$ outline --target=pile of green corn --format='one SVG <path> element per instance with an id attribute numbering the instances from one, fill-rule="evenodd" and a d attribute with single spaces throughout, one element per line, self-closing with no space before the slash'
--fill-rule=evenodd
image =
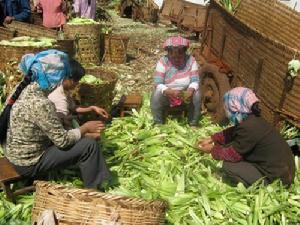
<path id="1" fill-rule="evenodd" d="M 100 24 L 92 19 L 81 17 L 83 18 L 74 18 L 67 23 L 69 25 L 81 25 L 96 24 Z"/>
<path id="2" fill-rule="evenodd" d="M 103 84 L 104 82 L 103 80 L 93 75 L 87 74 L 81 78 L 79 82 L 81 84 L 97 85 Z"/>
<path id="3" fill-rule="evenodd" d="M 30 46 L 35 47 L 52 47 L 56 42 L 56 40 L 54 39 L 43 37 L 36 37 L 23 36 L 19 37 L 16 37 L 12 39 L 8 40 L 4 40 L 0 41 L 0 45 L 9 46 L 19 46 L 26 47 Z"/>
<path id="4" fill-rule="evenodd" d="M 187 126 L 185 121 L 169 120 L 165 125 L 153 126 L 152 119 L 149 109 L 149 98 L 144 100 L 144 105 L 140 112 L 133 111 L 132 117 L 118 118 L 114 119 L 112 125 L 108 127 L 101 142 L 105 156 L 113 174 L 113 178 L 106 190 L 111 193 L 148 199 L 161 199 L 167 202 L 169 206 L 166 217 L 166 224 L 186 225 L 184 224 L 234 225 L 238 224 L 247 225 L 289 224 L 294 225 L 299 224 L 300 208 L 300 172 L 296 173 L 295 184 L 288 188 L 283 187 L 279 181 L 267 186 L 262 186 L 259 182 L 248 189 L 240 184 L 236 187 L 232 187 L 223 182 L 221 167 L 222 163 L 214 160 L 209 156 L 202 153 L 194 146 L 198 139 L 206 137 L 223 128 L 211 123 L 208 118 L 202 118 L 199 129 L 193 129 Z M 12 224 L 14 220 L 25 221 L 30 221 L 30 209 L 33 199 L 26 195 L 26 204 L 19 202 L 15 206 L 6 202 L 0 194 L 1 204 L 6 206 L 0 208 L 0 224 Z M 78 187 L 82 187 L 82 183 L 79 178 L 79 170 L 68 170 L 51 173 L 50 178 L 56 182 Z"/>

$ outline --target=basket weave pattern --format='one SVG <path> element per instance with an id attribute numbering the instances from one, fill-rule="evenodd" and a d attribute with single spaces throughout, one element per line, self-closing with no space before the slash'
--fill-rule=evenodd
<path id="1" fill-rule="evenodd" d="M 79 101 L 80 105 L 84 106 L 88 106 L 95 105 L 104 108 L 108 111 L 110 111 L 115 93 L 114 92 L 115 86 L 118 79 L 116 74 L 110 71 L 104 69 L 100 67 L 97 67 L 93 68 L 87 68 L 86 70 L 86 74 L 94 75 L 95 76 L 99 78 L 103 81 L 103 84 L 97 85 L 83 84 L 79 84 L 75 92 L 75 98 Z"/>
<path id="2" fill-rule="evenodd" d="M 4 27 L 0 27 L 0 41 L 3 40 L 7 40 L 13 38 L 15 36 L 15 32 L 9 29 Z"/>
<path id="3" fill-rule="evenodd" d="M 114 63 L 119 64 L 126 63 L 127 57 L 126 55 L 127 51 L 127 46 L 129 41 L 129 37 L 123 35 L 109 34 L 107 35 L 105 35 L 105 62 L 110 63 Z"/>
<path id="4" fill-rule="evenodd" d="M 296 13 L 288 8 L 273 1 L 243 0 L 235 15 L 230 14 L 216 1 L 212 1 L 212 8 L 210 11 L 209 23 L 212 28 L 211 40 L 212 44 L 212 52 L 223 59 L 226 63 L 230 65 L 234 73 L 242 81 L 244 86 L 254 89 L 261 100 L 263 105 L 265 118 L 270 121 L 274 121 L 275 116 L 282 98 L 282 94 L 285 86 L 284 81 L 287 70 L 288 62 L 294 58 L 300 58 L 300 46 L 295 45 L 293 41 L 289 41 L 284 35 L 280 36 L 282 30 L 274 24 L 267 22 L 274 19 L 265 12 L 274 13 L 273 9 L 277 10 L 278 15 L 282 15 L 286 19 L 285 15 L 289 9 L 292 17 L 299 17 L 297 25 L 300 21 L 299 13 Z M 300 127 L 300 88 L 300 75 L 294 81 L 294 87 L 287 93 L 282 110 L 288 113 L 293 119 L 294 125 Z M 253 16 L 248 10 L 255 8 L 256 13 L 260 13 L 264 14 L 265 20 L 258 16 Z M 297 38 L 300 34 L 300 28 L 298 27 L 298 31 Z M 260 60 L 262 63 L 261 69 L 259 69 Z M 255 86 L 256 79 L 258 79 L 257 86 Z M 291 40 L 295 40 L 295 38 L 290 37 Z M 293 19 L 289 21 L 292 23 Z"/>
<path id="5" fill-rule="evenodd" d="M 37 220 L 41 214 L 45 209 L 52 209 L 61 217 L 59 220 L 59 224 L 79 224 L 83 225 L 102 224 L 142 225 L 157 225 L 164 224 L 166 205 L 164 202 L 158 200 L 152 201 L 148 201 L 141 199 L 119 196 L 98 192 L 94 192 L 87 190 L 68 187 L 65 186 L 42 181 L 38 181 L 36 184 L 36 192 L 34 204 L 32 212 L 32 223 L 37 222 Z"/>
<path id="6" fill-rule="evenodd" d="M 7 25 L 8 28 L 17 32 L 17 36 L 25 36 L 38 37 L 42 37 L 40 36 L 56 39 L 57 37 L 57 32 L 54 30 L 46 28 L 45 27 L 33 24 L 25 23 L 17 21 L 13 21 L 12 23 Z"/>
<path id="7" fill-rule="evenodd" d="M 74 39 L 75 41 L 76 48 L 75 53 L 75 58 L 80 62 L 83 64 L 94 64 L 99 65 L 100 63 L 100 39 L 101 25 L 99 24 L 88 24 L 86 25 L 65 25 L 65 28 L 64 28 L 66 36 L 71 39 Z"/>

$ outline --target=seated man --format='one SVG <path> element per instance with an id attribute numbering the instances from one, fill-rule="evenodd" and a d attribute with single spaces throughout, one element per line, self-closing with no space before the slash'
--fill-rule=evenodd
<path id="1" fill-rule="evenodd" d="M 1 4 L 4 11 L 4 23 L 10 24 L 13 20 L 24 22 L 28 22 L 29 21 L 31 9 L 30 8 L 29 0 L 2 0 L 0 3 Z"/>
<path id="2" fill-rule="evenodd" d="M 151 109 L 155 124 L 163 124 L 164 122 L 163 114 L 167 107 L 172 107 L 182 105 L 185 101 L 188 105 L 188 121 L 190 126 L 197 126 L 200 115 L 200 103 L 199 78 L 198 65 L 194 58 L 186 53 L 189 46 L 189 41 L 179 36 L 177 37 L 172 37 L 166 40 L 164 44 L 164 48 L 168 53 L 159 60 L 157 64 L 154 76 L 155 88 L 151 98 Z"/>

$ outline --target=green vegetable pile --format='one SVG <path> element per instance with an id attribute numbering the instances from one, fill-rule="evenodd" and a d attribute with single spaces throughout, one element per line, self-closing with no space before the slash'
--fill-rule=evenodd
<path id="1" fill-rule="evenodd" d="M 31 218 L 31 211 L 33 204 L 34 199 L 33 195 L 23 195 L 18 197 L 17 200 L 18 203 L 16 205 L 6 200 L 3 192 L 1 192 L 0 195 L 0 224 L 3 225 L 26 225 L 30 224 Z"/>
<path id="2" fill-rule="evenodd" d="M 56 40 L 54 39 L 43 37 L 38 37 L 20 36 L 22 37 L 18 37 L 8 40 L 4 40 L 0 41 L 0 45 L 11 46 L 24 46 L 41 47 L 52 47 L 56 42 Z"/>
<path id="3" fill-rule="evenodd" d="M 98 78 L 93 75 L 86 74 L 86 75 L 81 78 L 79 82 L 81 84 L 97 85 L 101 85 L 101 84 L 105 83 L 102 79 Z"/>
<path id="4" fill-rule="evenodd" d="M 67 23 L 69 25 L 81 25 L 96 24 L 100 24 L 92 19 L 81 17 L 83 18 L 74 18 Z"/>
<path id="5" fill-rule="evenodd" d="M 167 224 L 186 225 L 206 224 L 211 225 L 234 225 L 238 224 L 247 225 L 259 225 L 284 224 L 295 225 L 300 223 L 300 174 L 298 171 L 295 180 L 295 184 L 288 188 L 284 188 L 278 181 L 268 186 L 262 186 L 259 182 L 248 189 L 240 184 L 236 187 L 229 186 L 222 180 L 221 163 L 212 159 L 210 155 L 202 154 L 195 147 L 196 141 L 222 129 L 222 127 L 214 124 L 206 117 L 201 120 L 199 129 L 193 129 L 187 126 L 185 121 L 169 120 L 165 125 L 153 126 L 149 106 L 149 98 L 144 100 L 144 105 L 140 112 L 133 111 L 133 117 L 115 118 L 111 126 L 106 129 L 105 136 L 101 142 L 108 163 L 112 171 L 113 179 L 107 191 L 111 193 L 148 199 L 162 199 L 168 202 L 169 206 L 167 213 Z M 1 218 L 4 224 L 17 220 L 29 221 L 31 217 L 26 214 L 26 219 L 23 215 L 26 211 L 27 202 L 19 206 L 20 202 L 15 206 L 5 207 Z M 50 179 L 63 184 L 82 187 L 78 170 L 65 170 L 51 173 Z M 6 201 L 2 199 L 0 204 L 7 205 Z M 16 214 L 6 214 L 15 209 Z M 28 209 L 29 207 L 32 200 L 28 199 Z"/>

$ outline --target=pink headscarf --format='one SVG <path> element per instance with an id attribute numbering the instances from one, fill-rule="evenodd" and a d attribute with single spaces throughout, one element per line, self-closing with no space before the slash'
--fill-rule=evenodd
<path id="1" fill-rule="evenodd" d="M 173 36 L 175 37 L 171 37 L 166 40 L 163 46 L 164 50 L 165 49 L 169 47 L 177 47 L 181 46 L 182 47 L 187 47 L 188 49 L 190 42 L 190 41 L 180 36 Z"/>
<path id="2" fill-rule="evenodd" d="M 242 87 L 236 87 L 224 94 L 224 105 L 226 113 L 229 119 L 234 123 L 239 123 L 244 119 L 251 113 L 252 113 L 251 108 L 253 104 L 259 101 L 255 94 L 251 89 Z"/>

